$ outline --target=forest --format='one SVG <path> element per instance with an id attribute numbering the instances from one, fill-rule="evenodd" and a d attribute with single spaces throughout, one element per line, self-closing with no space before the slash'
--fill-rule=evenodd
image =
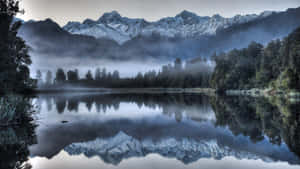
<path id="1" fill-rule="evenodd" d="M 273 40 L 264 47 L 263 45 L 253 42 L 247 48 L 239 50 L 235 49 L 227 53 L 216 54 L 211 57 L 216 61 L 216 66 L 211 78 L 210 84 L 212 88 L 222 91 L 229 89 L 247 89 L 256 88 L 263 89 L 270 88 L 278 90 L 299 90 L 300 88 L 300 28 L 298 28 L 287 37 L 282 40 Z"/>
<path id="2" fill-rule="evenodd" d="M 169 64 L 162 67 L 158 72 L 154 70 L 143 73 L 139 72 L 136 76 L 130 78 L 130 77 L 121 78 L 119 71 L 108 72 L 104 67 L 103 69 L 97 68 L 94 74 L 89 70 L 82 79 L 80 77 L 77 69 L 73 70 L 69 70 L 65 72 L 62 68 L 56 69 L 55 78 L 51 71 L 47 71 L 45 78 L 40 70 L 37 71 L 36 76 L 37 81 L 40 88 L 55 88 L 68 85 L 74 87 L 96 87 L 119 88 L 146 88 L 150 87 L 159 88 L 187 88 L 200 87 L 207 88 L 209 85 L 209 80 L 213 70 L 206 59 L 199 58 L 195 59 L 189 61 L 184 65 L 181 59 L 177 58 L 173 64 Z"/>

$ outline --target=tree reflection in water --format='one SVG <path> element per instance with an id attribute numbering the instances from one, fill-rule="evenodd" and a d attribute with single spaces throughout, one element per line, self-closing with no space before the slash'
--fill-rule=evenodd
<path id="1" fill-rule="evenodd" d="M 176 119 L 178 127 L 166 125 L 167 130 L 176 129 L 175 135 L 184 135 L 184 133 L 196 134 L 193 127 L 181 120 L 186 116 L 191 120 L 196 121 L 206 121 L 197 114 L 211 111 L 215 116 L 213 123 L 216 127 L 228 128 L 235 136 L 242 135 L 249 137 L 252 143 L 256 143 L 265 140 L 267 135 L 269 142 L 275 145 L 281 145 L 284 143 L 289 147 L 290 151 L 295 153 L 299 158 L 300 154 L 299 134 L 300 132 L 300 106 L 277 98 L 267 99 L 263 98 L 233 97 L 208 97 L 199 95 L 187 94 L 127 94 L 93 95 L 89 94 L 83 95 L 48 95 L 40 95 L 37 104 L 41 104 L 45 101 L 46 109 L 49 111 L 56 109 L 57 113 L 72 112 L 76 112 L 81 111 L 80 103 L 89 111 L 94 111 L 104 113 L 109 109 L 117 110 L 121 108 L 120 103 L 134 103 L 141 109 L 145 107 L 154 109 L 159 108 L 162 112 L 162 114 Z M 24 165 L 29 155 L 28 146 L 36 143 L 36 137 L 34 131 L 35 127 L 30 120 L 26 121 L 20 126 L 1 128 L 0 133 L 0 146 L 1 168 L 15 168 L 30 167 L 30 165 Z M 149 128 L 155 132 L 152 133 L 156 136 L 164 133 L 162 128 L 156 128 L 153 130 L 155 126 L 144 127 L 140 126 L 141 131 L 137 132 L 136 126 L 146 124 L 132 124 L 133 129 L 130 126 L 130 121 L 124 121 L 123 127 L 119 120 L 118 125 L 109 123 L 97 124 L 98 128 L 94 130 L 90 129 L 86 129 L 79 126 L 82 133 L 89 136 L 78 139 L 88 141 L 96 138 L 99 130 L 104 139 L 106 133 L 108 137 L 112 137 L 121 130 L 133 137 L 141 140 L 144 138 L 138 133 L 145 133 L 152 134 L 144 130 Z M 178 132 L 180 126 L 184 126 L 191 130 Z M 74 140 L 78 143 L 77 132 L 74 132 Z M 29 99 L 23 99 L 25 103 L 32 104 Z M 280 155 L 274 155 L 274 159 L 281 159 Z M 172 133 L 168 132 L 170 137 L 175 137 Z M 61 148 L 67 146 L 73 142 L 71 139 L 69 143 Z M 66 132 L 69 125 L 64 125 Z M 28 111 L 24 107 L 23 112 Z M 106 130 L 108 124 L 110 130 Z M 76 126 L 72 126 L 71 129 L 76 128 Z M 54 134 L 60 131 L 53 131 Z M 157 138 L 153 136 L 153 139 Z"/>
<path id="2" fill-rule="evenodd" d="M 46 101 L 46 105 L 52 105 L 52 99 L 55 104 L 57 112 L 61 114 L 67 111 L 71 111 L 78 112 L 80 102 L 84 104 L 88 111 L 91 111 L 92 107 L 95 106 L 97 112 L 101 112 L 105 113 L 108 109 L 112 108 L 116 111 L 119 110 L 121 102 L 131 103 L 135 103 L 140 109 L 144 106 L 152 109 L 161 108 L 164 114 L 175 117 L 177 121 L 181 121 L 183 115 L 182 114 L 185 110 L 193 108 L 196 109 L 203 109 L 208 110 L 210 106 L 209 105 L 209 99 L 200 95 L 193 95 L 171 94 L 118 94 L 104 95 L 82 95 L 74 97 L 71 95 L 41 95 L 39 99 Z M 48 106 L 47 110 L 51 111 L 52 107 Z"/>
<path id="3" fill-rule="evenodd" d="M 236 97 L 204 97 L 200 95 L 186 94 L 112 94 L 108 95 L 81 95 L 76 97 L 68 95 L 43 95 L 39 97 L 49 102 L 53 99 L 58 113 L 62 113 L 66 110 L 71 111 L 78 112 L 79 103 L 83 103 L 90 112 L 94 104 L 97 112 L 101 111 L 105 113 L 108 108 L 113 108 L 114 110 L 118 110 L 121 102 L 134 103 L 140 108 L 144 106 L 150 108 L 161 108 L 163 113 L 163 114 L 174 117 L 179 123 L 183 117 L 183 112 L 188 113 L 191 108 L 195 108 L 195 110 L 201 110 L 208 111 L 212 107 L 216 117 L 215 125 L 217 126 L 228 127 L 232 132 L 236 136 L 241 134 L 245 136 L 249 136 L 252 142 L 255 143 L 264 140 L 266 135 L 272 144 L 281 145 L 283 141 L 289 146 L 290 150 L 294 152 L 299 156 L 300 154 L 299 135 L 300 131 L 300 106 L 277 98 L 270 99 L 262 98 Z M 202 120 L 194 118 L 193 120 Z M 47 105 L 51 105 L 51 103 L 47 103 Z"/>
<path id="4" fill-rule="evenodd" d="M 300 104 L 291 103 L 284 99 L 276 98 L 257 98 L 225 97 L 227 98 L 219 97 L 211 98 L 211 104 L 214 110 L 217 119 L 216 124 L 218 126 L 228 126 L 231 131 L 236 135 L 241 134 L 245 136 L 249 136 L 253 142 L 257 142 L 263 140 L 265 135 L 269 137 L 270 142 L 277 145 L 281 145 L 283 140 L 287 144 L 291 151 L 300 156 Z"/>
<path id="5" fill-rule="evenodd" d="M 5 105 L 16 105 L 12 108 L 16 111 L 13 119 L 10 123 L 5 126 L 0 126 L 0 168 L 7 169 L 27 169 L 31 168 L 31 165 L 25 162 L 28 160 L 29 153 L 28 146 L 36 143 L 37 142 L 35 133 L 35 129 L 36 125 L 34 124 L 32 116 L 33 110 L 32 103 L 30 98 L 25 98 L 21 96 L 2 96 L 1 99 L 5 99 Z M 0 113 L 5 113 L 4 111 Z M 6 98 L 9 97 L 9 99 Z"/>

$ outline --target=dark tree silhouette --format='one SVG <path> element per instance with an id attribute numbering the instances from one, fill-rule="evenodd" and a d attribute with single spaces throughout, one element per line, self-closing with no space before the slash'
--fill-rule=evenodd
<path id="1" fill-rule="evenodd" d="M 101 79 L 101 72 L 100 68 L 97 68 L 95 72 L 95 80 L 100 81 Z"/>
<path id="2" fill-rule="evenodd" d="M 64 73 L 62 69 L 57 70 L 57 83 L 52 86 L 45 86 L 48 87 L 58 87 L 62 85 L 69 84 L 73 86 L 97 87 L 118 88 L 185 88 L 200 87 L 205 88 L 209 87 L 209 83 L 210 76 L 212 72 L 212 67 L 208 64 L 206 60 L 202 60 L 200 59 L 188 61 L 186 62 L 186 66 L 183 66 L 181 59 L 176 59 L 173 66 L 170 64 L 162 67 L 161 71 L 157 72 L 153 70 L 143 73 L 139 72 L 135 77 L 127 78 L 121 78 L 119 71 L 107 72 L 105 68 L 100 71 L 100 68 L 96 69 L 94 79 L 90 69 L 86 74 L 84 78 L 80 79 L 78 76 L 78 71 L 73 71 L 71 70 L 67 72 L 68 81 L 65 81 L 65 77 Z"/>
<path id="3" fill-rule="evenodd" d="M 66 81 L 66 76 L 63 70 L 64 69 L 59 68 L 56 73 L 56 78 L 55 79 L 56 83 L 62 83 Z"/>
<path id="4" fill-rule="evenodd" d="M 116 70 L 115 70 L 112 75 L 112 77 L 115 81 L 116 80 L 120 79 L 119 72 Z"/>
<path id="5" fill-rule="evenodd" d="M 76 69 L 73 71 L 71 71 L 71 70 L 67 72 L 67 75 L 68 81 L 78 81 L 79 79 L 78 70 Z"/>
<path id="6" fill-rule="evenodd" d="M 55 99 L 56 107 L 57 112 L 60 114 L 61 114 L 65 111 L 66 105 L 66 99 L 58 97 L 59 98 Z"/>
<path id="7" fill-rule="evenodd" d="M 26 45 L 24 40 L 17 36 L 17 32 L 21 25 L 21 22 L 17 22 L 13 23 L 15 15 L 21 12 L 19 8 L 19 0 L 1 0 L 0 3 L 0 84 L 1 92 L 13 91 L 20 92 L 24 91 L 31 88 L 35 87 L 35 81 L 30 78 L 28 66 L 31 64 L 31 60 L 28 54 L 28 49 L 29 49 Z"/>
<path id="8" fill-rule="evenodd" d="M 105 73 L 107 73 L 105 68 L 103 68 L 101 73 L 101 77 L 104 81 L 106 78 L 107 74 Z"/>
<path id="9" fill-rule="evenodd" d="M 86 80 L 90 81 L 94 79 L 93 78 L 92 74 L 90 70 L 89 69 L 85 77 L 86 79 Z"/>
<path id="10" fill-rule="evenodd" d="M 43 82 L 42 73 L 40 70 L 37 70 L 36 77 L 38 85 L 42 85 Z"/>
<path id="11" fill-rule="evenodd" d="M 46 85 L 51 85 L 52 83 L 52 78 L 53 80 L 52 73 L 51 71 L 47 71 L 46 78 Z"/>

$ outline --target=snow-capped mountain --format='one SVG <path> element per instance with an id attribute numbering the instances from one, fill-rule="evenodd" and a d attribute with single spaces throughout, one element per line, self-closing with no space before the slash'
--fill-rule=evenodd
<path id="1" fill-rule="evenodd" d="M 222 29 L 227 28 L 236 24 L 241 24 L 249 22 L 257 19 L 261 19 L 270 16 L 275 12 L 268 11 L 264 12 L 259 15 L 254 14 L 252 15 L 238 15 L 231 18 L 225 18 L 219 15 L 215 15 L 211 17 L 204 16 L 206 17 L 199 16 L 192 12 L 184 11 L 174 17 L 167 17 L 155 22 L 149 22 L 143 19 L 131 19 L 126 17 L 122 17 L 118 12 L 114 11 L 109 13 L 106 13 L 96 21 L 89 19 L 85 20 L 83 23 L 75 22 L 70 22 L 62 28 L 73 34 L 87 35 L 92 36 L 98 38 L 106 38 L 114 40 L 120 44 L 130 40 L 135 37 L 139 35 L 149 36 L 153 34 L 158 34 L 162 36 L 169 37 L 179 37 L 186 38 L 197 37 L 203 35 L 215 35 L 218 29 Z"/>
<path id="2" fill-rule="evenodd" d="M 255 160 L 260 159 L 266 162 L 278 161 L 278 157 L 274 154 L 275 155 L 267 155 L 261 152 L 255 150 L 251 152 L 222 145 L 219 145 L 216 140 L 197 140 L 190 138 L 183 138 L 180 140 L 173 138 L 166 138 L 161 140 L 155 141 L 148 139 L 144 140 L 140 140 L 128 135 L 121 131 L 113 137 L 104 139 L 105 138 L 98 138 L 92 141 L 76 143 L 73 143 L 63 149 L 71 155 L 76 155 L 83 154 L 88 157 L 98 156 L 106 162 L 115 165 L 119 164 L 122 160 L 127 159 L 133 157 L 142 157 L 152 153 L 159 154 L 162 156 L 170 158 L 175 158 L 181 161 L 186 164 L 196 161 L 202 158 L 208 158 L 221 159 L 225 157 L 232 156 L 238 159 L 248 159 Z M 296 159 L 290 159 L 292 161 Z"/>
<path id="3" fill-rule="evenodd" d="M 117 12 L 105 13 L 98 21 L 87 20 L 82 23 L 76 22 L 71 22 L 62 28 L 55 21 L 48 19 L 41 21 L 29 21 L 25 22 L 19 31 L 19 35 L 32 47 L 31 53 L 39 58 L 44 57 L 48 59 L 57 57 L 64 58 L 72 57 L 77 58 L 87 57 L 100 59 L 119 60 L 123 61 L 132 60 L 138 60 L 143 61 L 152 59 L 162 61 L 172 61 L 176 58 L 189 59 L 200 56 L 209 58 L 215 52 L 225 52 L 234 49 L 239 49 L 247 47 L 250 43 L 254 41 L 262 44 L 266 44 L 275 39 L 281 39 L 285 37 L 294 30 L 300 26 L 300 7 L 280 12 L 265 12 L 258 15 L 238 15 L 232 18 L 224 18 L 218 15 L 211 17 L 201 17 L 189 12 L 185 11 L 174 17 L 164 18 L 156 22 L 148 22 L 143 19 L 131 19 L 121 16 Z"/>

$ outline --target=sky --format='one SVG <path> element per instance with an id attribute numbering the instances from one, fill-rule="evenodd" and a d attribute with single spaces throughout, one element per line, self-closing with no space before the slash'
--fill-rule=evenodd
<path id="1" fill-rule="evenodd" d="M 195 13 L 201 16 L 211 16 L 215 14 L 219 14 L 225 17 L 231 17 L 237 14 L 258 14 L 266 10 L 277 11 L 283 11 L 289 8 L 293 8 L 300 7 L 300 0 L 22 0 L 20 7 L 26 11 L 24 15 L 17 16 L 25 20 L 43 20 L 47 18 L 50 18 L 62 26 L 66 24 L 69 21 L 82 21 L 88 18 L 96 20 L 106 12 L 117 11 L 123 16 L 131 18 L 143 18 L 149 21 L 156 21 L 163 17 L 174 16 L 184 10 L 187 10 Z"/>

